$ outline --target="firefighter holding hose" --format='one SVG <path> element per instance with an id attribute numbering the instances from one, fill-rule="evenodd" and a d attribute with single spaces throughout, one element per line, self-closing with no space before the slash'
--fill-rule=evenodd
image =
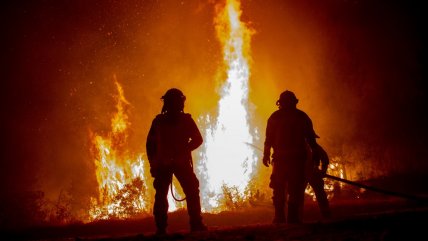
<path id="1" fill-rule="evenodd" d="M 180 89 L 173 88 L 168 90 L 162 98 L 163 102 L 163 107 L 161 112 L 153 121 L 147 137 L 146 148 L 148 158 L 150 165 L 150 171 L 154 179 L 153 185 L 156 191 L 153 212 L 158 235 L 166 234 L 168 205 L 167 194 L 172 181 L 173 174 L 177 178 L 186 196 L 188 214 L 191 231 L 203 231 L 208 229 L 202 222 L 200 198 L 199 193 L 199 182 L 193 170 L 192 159 L 191 152 L 197 148 L 202 144 L 203 139 L 197 126 L 190 114 L 184 112 L 184 103 L 186 98 Z"/>
<path id="2" fill-rule="evenodd" d="M 317 143 L 317 150 L 311 153 L 307 166 L 308 166 L 308 170 L 306 172 L 306 180 L 312 188 L 315 194 L 316 199 L 321 212 L 322 217 L 326 219 L 331 218 L 331 211 L 329 206 L 329 202 L 327 198 L 327 195 L 324 189 L 324 181 L 323 179 L 326 175 L 329 163 L 329 158 L 327 153 L 322 146 Z"/>

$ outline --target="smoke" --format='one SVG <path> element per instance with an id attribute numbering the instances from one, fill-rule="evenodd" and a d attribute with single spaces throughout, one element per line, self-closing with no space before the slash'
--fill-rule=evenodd
<path id="1" fill-rule="evenodd" d="M 113 74 L 117 76 L 131 105 L 131 151 L 144 152 L 145 138 L 152 119 L 161 109 L 160 97 L 171 87 L 181 88 L 187 97 L 185 110 L 195 118 L 215 109 L 219 98 L 217 90 L 222 83 L 216 83 L 218 68 L 222 63 L 221 47 L 215 36 L 213 3 L 201 1 L 112 1 L 50 1 L 10 3 L 5 6 L 4 22 L 8 23 L 5 34 L 5 60 L 4 93 L 2 97 L 4 138 L 1 168 L 3 190 L 10 196 L 29 190 L 42 190 L 49 199 L 55 200 L 66 189 L 75 198 L 76 210 L 82 209 L 97 189 L 93 160 L 89 153 L 89 131 L 100 133 L 109 131 L 111 116 L 115 111 Z M 425 79 L 426 50 L 423 46 L 425 38 L 422 31 L 422 8 L 414 3 L 397 3 L 393 1 L 310 1 L 242 1 L 243 18 L 256 32 L 252 39 L 252 60 L 249 97 L 254 109 L 253 124 L 259 128 L 262 137 L 268 116 L 276 109 L 275 103 L 280 93 L 286 89 L 294 91 L 299 99 L 299 107 L 311 116 L 316 130 L 321 137 L 319 141 L 332 155 L 346 158 L 362 170 L 369 169 L 364 175 L 370 177 L 391 172 L 418 170 L 427 170 L 425 144 L 427 118 L 422 113 L 426 108 L 426 90 L 422 84 Z"/>
<path id="2" fill-rule="evenodd" d="M 263 117 L 265 122 L 270 113 L 276 108 L 274 104 L 280 93 L 286 89 L 294 91 L 300 101 L 298 107 L 307 112 L 313 121 L 316 132 L 322 137 L 318 141 L 325 146 L 331 156 L 340 156 L 353 164 L 351 169 L 354 173 L 361 172 L 362 179 L 399 172 L 427 170 L 423 140 L 419 138 L 427 132 L 424 122 L 423 111 L 426 106 L 426 89 L 423 85 L 426 56 L 422 44 L 425 36 L 422 30 L 422 16 L 416 3 L 399 3 L 392 1 L 329 1 L 325 2 L 307 1 L 278 1 L 270 4 L 255 2 L 244 4 L 244 12 L 253 23 L 257 32 L 252 43 L 253 55 L 252 99 L 258 110 L 258 117 Z"/>

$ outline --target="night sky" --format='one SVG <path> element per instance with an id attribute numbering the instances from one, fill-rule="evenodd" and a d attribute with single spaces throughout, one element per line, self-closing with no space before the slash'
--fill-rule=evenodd
<path id="1" fill-rule="evenodd" d="M 104 133 L 109 132 L 111 115 L 115 112 L 115 89 L 113 74 L 123 86 L 125 95 L 130 104 L 130 150 L 144 153 L 145 139 L 153 117 L 160 112 L 161 104 L 160 98 L 169 87 L 181 88 L 187 97 L 185 110 L 195 117 L 215 111 L 221 83 L 218 72 L 222 62 L 221 46 L 215 35 L 213 20 L 215 1 L 156 1 L 152 0 L 60 1 L 41 1 L 14 1 L 2 4 L 2 114 L 1 122 L 3 137 L 1 164 L 2 202 L 9 204 L 23 193 L 34 190 L 42 190 L 48 198 L 55 198 L 62 189 L 70 190 L 77 202 L 84 202 L 97 191 L 93 159 L 90 154 L 89 132 Z M 340 156 L 350 161 L 367 178 L 398 173 L 428 172 L 427 145 L 427 79 L 426 14 L 426 9 L 418 1 L 326 0 L 242 0 L 243 19 L 255 32 L 251 41 L 252 59 L 249 96 L 253 124 L 261 131 L 257 145 L 262 145 L 266 120 L 276 108 L 275 103 L 280 93 L 286 89 L 294 91 L 300 101 L 298 107 L 307 112 L 313 121 L 315 130 L 322 137 L 318 140 L 329 152 L 331 156 Z"/>

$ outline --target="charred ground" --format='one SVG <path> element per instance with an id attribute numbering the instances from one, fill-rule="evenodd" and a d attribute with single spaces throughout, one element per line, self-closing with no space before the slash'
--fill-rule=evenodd
<path id="1" fill-rule="evenodd" d="M 57 227 L 36 227 L 15 232 L 9 231 L 6 235 L 12 239 L 23 240 L 123 240 L 252 240 L 408 240 L 423 234 L 425 228 L 428 223 L 428 206 L 411 202 L 394 199 L 379 199 L 377 200 L 352 200 L 332 202 L 332 207 L 335 217 L 330 220 L 319 220 L 315 203 L 309 204 L 305 213 L 306 222 L 300 225 L 270 225 L 273 210 L 268 207 L 259 207 L 251 209 L 215 214 L 205 214 L 204 218 L 209 227 L 209 232 L 189 233 L 187 226 L 187 215 L 183 210 L 170 214 L 170 223 L 169 234 L 165 236 L 156 236 L 152 217 L 137 220 L 115 221 L 104 221 L 87 224 L 79 224 Z"/>
<path id="2" fill-rule="evenodd" d="M 416 175 L 410 176 L 406 175 L 368 180 L 361 183 L 378 187 L 387 190 L 414 196 L 413 200 L 371 191 L 363 191 L 359 188 L 348 185 L 343 186 L 341 193 L 336 193 L 330 201 L 333 217 L 327 220 L 321 218 L 317 204 L 308 197 L 305 203 L 304 223 L 300 225 L 271 225 L 273 210 L 271 203 L 267 201 L 253 201 L 250 206 L 238 210 L 226 211 L 216 214 L 204 213 L 204 219 L 209 228 L 209 232 L 190 233 L 188 227 L 188 218 L 185 210 L 180 210 L 169 214 L 169 234 L 161 237 L 154 235 L 155 229 L 153 217 L 128 220 L 107 220 L 94 222 L 86 224 L 76 224 L 60 226 L 42 226 L 11 230 L 3 230 L 9 237 L 19 240 L 91 240 L 95 241 L 108 240 L 235 240 L 368 240 L 410 240 L 423 234 L 428 222 L 428 193 L 423 181 L 424 175 Z"/>

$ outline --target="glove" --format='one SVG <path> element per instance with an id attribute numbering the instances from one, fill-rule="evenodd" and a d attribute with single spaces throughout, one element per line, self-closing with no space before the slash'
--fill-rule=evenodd
<path id="1" fill-rule="evenodd" d="M 271 163 L 270 157 L 268 156 L 263 156 L 263 163 L 266 167 L 270 167 L 269 166 Z"/>

